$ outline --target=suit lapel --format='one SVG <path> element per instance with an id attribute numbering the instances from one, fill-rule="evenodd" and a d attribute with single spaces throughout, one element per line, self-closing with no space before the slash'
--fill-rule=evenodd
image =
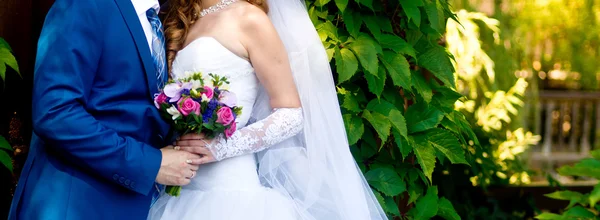
<path id="1" fill-rule="evenodd" d="M 150 49 L 148 45 L 146 37 L 138 17 L 132 4 L 131 0 L 115 0 L 116 3 L 127 25 L 136 45 L 139 56 L 143 64 L 145 70 L 146 80 L 148 85 L 151 99 L 158 92 L 156 75 L 156 71 Z"/>

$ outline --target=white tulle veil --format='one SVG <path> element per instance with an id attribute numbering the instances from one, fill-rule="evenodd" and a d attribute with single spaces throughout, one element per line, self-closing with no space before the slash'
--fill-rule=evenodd
<path id="1" fill-rule="evenodd" d="M 350 152 L 345 129 L 339 106 L 332 74 L 324 47 L 309 17 L 303 0 L 268 0 L 269 8 L 269 16 L 284 44 L 288 53 L 292 71 L 301 99 L 305 121 L 303 133 L 285 141 L 258 154 L 259 174 L 262 183 L 282 193 L 292 199 L 302 219 L 327 220 L 363 220 L 388 219 L 382 209 L 353 158 Z M 262 88 L 252 114 L 253 120 L 259 120 L 268 116 L 271 112 L 267 93 Z"/>

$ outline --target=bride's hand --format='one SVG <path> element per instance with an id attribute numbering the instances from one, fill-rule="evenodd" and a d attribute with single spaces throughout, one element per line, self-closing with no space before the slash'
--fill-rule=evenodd
<path id="1" fill-rule="evenodd" d="M 205 139 L 204 135 L 192 134 L 186 134 L 188 135 L 181 136 L 176 142 L 174 149 L 181 150 L 200 155 L 203 156 L 199 159 L 193 159 L 192 162 L 194 164 L 203 164 L 210 163 L 216 161 L 211 151 L 207 147 L 207 145 L 211 144 L 213 140 Z"/>

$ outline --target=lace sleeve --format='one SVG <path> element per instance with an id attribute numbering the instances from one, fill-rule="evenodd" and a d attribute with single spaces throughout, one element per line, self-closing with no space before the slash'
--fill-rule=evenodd
<path id="1" fill-rule="evenodd" d="M 302 108 L 280 108 L 274 110 L 269 116 L 263 119 L 236 131 L 230 138 L 225 139 L 222 135 L 217 137 L 208 147 L 217 161 L 241 155 L 258 152 L 283 141 L 298 134 L 303 129 L 303 121 Z"/>

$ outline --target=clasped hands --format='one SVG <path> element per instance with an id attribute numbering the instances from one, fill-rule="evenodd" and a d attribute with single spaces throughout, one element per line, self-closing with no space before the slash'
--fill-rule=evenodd
<path id="1" fill-rule="evenodd" d="M 157 175 L 156 182 L 160 184 L 167 185 L 181 186 L 189 184 L 196 173 L 200 165 L 216 161 L 211 151 L 206 147 L 214 140 L 209 140 L 205 139 L 204 135 L 192 134 L 188 134 L 180 137 L 174 144 L 174 146 L 168 146 L 162 149 L 161 148 L 162 156 L 161 166 Z"/>

